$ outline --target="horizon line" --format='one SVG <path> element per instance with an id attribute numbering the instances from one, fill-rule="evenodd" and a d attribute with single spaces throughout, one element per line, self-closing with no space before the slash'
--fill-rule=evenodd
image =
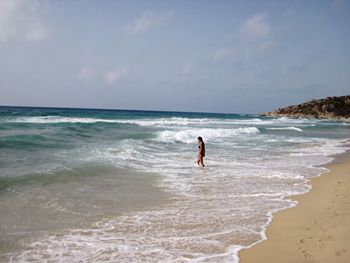
<path id="1" fill-rule="evenodd" d="M 16 105 L 0 105 L 0 107 L 17 108 L 33 108 L 54 109 L 69 109 L 76 110 L 80 109 L 87 110 L 102 110 L 117 111 L 121 111 L 148 112 L 155 112 L 176 113 L 186 113 L 207 114 L 222 114 L 243 115 L 255 115 L 258 113 L 238 113 L 218 112 L 198 111 L 186 111 L 168 110 L 164 110 L 144 109 L 130 109 L 110 108 L 106 108 L 86 107 L 79 107 L 59 106 L 32 106 L 20 105 L 22 106 Z"/>

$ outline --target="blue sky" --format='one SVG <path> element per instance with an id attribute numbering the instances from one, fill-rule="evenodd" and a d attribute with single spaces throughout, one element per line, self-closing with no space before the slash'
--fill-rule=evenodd
<path id="1" fill-rule="evenodd" d="M 0 0 L 0 105 L 11 105 L 132 109 L 245 113 L 261 112 L 315 98 L 350 94 L 350 1 L 343 0 L 311 1 L 190 1 L 76 1 Z"/>

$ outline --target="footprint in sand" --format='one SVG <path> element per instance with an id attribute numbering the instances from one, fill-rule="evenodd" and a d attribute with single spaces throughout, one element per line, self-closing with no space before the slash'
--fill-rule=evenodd
<path id="1" fill-rule="evenodd" d="M 305 259 L 307 259 L 311 258 L 312 254 L 305 250 L 302 251 L 302 252 Z"/>
<path id="2" fill-rule="evenodd" d="M 336 256 L 341 256 L 347 252 L 347 250 L 345 249 L 341 249 L 343 250 L 339 250 L 334 253 Z"/>
<path id="3" fill-rule="evenodd" d="M 298 249 L 301 250 L 302 248 L 303 243 L 304 245 L 305 240 L 304 239 L 300 239 L 297 243 Z"/>

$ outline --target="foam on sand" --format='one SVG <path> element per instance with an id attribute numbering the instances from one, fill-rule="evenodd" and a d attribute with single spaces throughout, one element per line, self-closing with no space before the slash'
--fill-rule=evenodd
<path id="1" fill-rule="evenodd" d="M 350 216 L 348 212 L 350 208 L 349 203 L 350 181 L 349 175 L 350 171 L 350 159 L 348 154 L 347 158 L 340 163 L 329 165 L 330 172 L 311 180 L 312 190 L 305 195 L 293 197 L 293 200 L 297 201 L 298 205 L 292 209 L 281 211 L 274 215 L 274 219 L 267 232 L 268 237 L 266 241 L 262 242 L 251 248 L 241 251 L 240 255 L 242 263 L 249 262 L 249 263 L 260 262 L 262 258 L 267 262 L 275 263 L 280 262 L 282 257 L 286 262 L 316 262 L 325 263 L 332 262 L 347 263 L 350 256 L 350 231 Z"/>

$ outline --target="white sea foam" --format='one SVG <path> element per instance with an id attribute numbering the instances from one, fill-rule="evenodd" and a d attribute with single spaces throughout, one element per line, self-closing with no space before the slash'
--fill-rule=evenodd
<path id="1" fill-rule="evenodd" d="M 60 123 L 95 123 L 99 122 L 116 123 L 120 121 L 109 119 L 89 118 L 68 117 L 50 116 L 41 116 L 39 117 L 21 117 L 13 119 L 8 120 L 8 122 L 25 123 L 36 123 L 41 124 Z"/>
<path id="2" fill-rule="evenodd" d="M 304 131 L 300 128 L 298 128 L 293 126 L 291 127 L 278 127 L 266 128 L 269 130 L 290 130 L 295 131 L 302 132 Z"/>
<path id="3" fill-rule="evenodd" d="M 37 123 L 41 124 L 60 123 L 99 123 L 97 122 L 106 123 L 110 123 L 131 124 L 141 126 L 175 126 L 198 125 L 209 122 L 209 119 L 205 118 L 199 119 L 179 118 L 179 117 L 151 119 L 111 119 L 93 118 L 71 117 L 49 116 L 39 116 L 37 117 L 19 117 L 7 120 L 9 122 L 24 123 Z M 225 123 L 225 121 L 210 121 L 213 124 L 221 123 Z"/>
<path id="4" fill-rule="evenodd" d="M 293 118 L 283 117 L 279 117 L 281 118 L 277 118 L 276 120 L 281 122 L 292 123 L 308 123 L 313 122 L 311 123 L 318 122 L 320 121 L 317 119 L 298 118 Z"/>
<path id="5" fill-rule="evenodd" d="M 296 141 L 302 143 L 297 147 L 289 150 L 294 154 L 299 154 L 304 156 L 306 155 L 321 156 L 325 156 L 325 157 L 338 154 L 345 152 L 348 148 L 348 146 L 344 144 L 345 143 L 341 140 L 331 139 L 310 139 L 308 140 L 304 138 L 305 139 L 300 139 L 288 140 L 294 142 Z"/>
<path id="6" fill-rule="evenodd" d="M 172 126 L 203 125 L 256 125 L 260 126 L 265 125 L 271 125 L 284 123 L 307 124 L 311 124 L 312 122 L 306 119 L 305 120 L 285 119 L 264 120 L 256 118 L 252 119 L 237 119 L 193 118 L 176 117 L 166 118 L 153 118 L 131 119 L 109 119 L 84 117 L 72 117 L 50 116 L 36 116 L 32 117 L 20 117 L 12 118 L 7 120 L 8 122 L 25 123 L 37 123 L 41 124 L 60 123 L 99 123 L 97 122 L 128 124 L 132 124 L 140 126 Z"/>
<path id="7" fill-rule="evenodd" d="M 169 143 L 173 142 L 194 143 L 199 135 L 203 136 L 208 142 L 221 140 L 224 139 L 232 139 L 236 138 L 241 135 L 255 135 L 260 133 L 259 129 L 255 127 L 245 127 L 247 128 L 224 129 L 219 129 L 221 128 L 216 129 L 208 128 L 197 129 L 175 130 L 168 130 L 159 132 L 158 140 L 163 142 L 167 142 Z"/>

